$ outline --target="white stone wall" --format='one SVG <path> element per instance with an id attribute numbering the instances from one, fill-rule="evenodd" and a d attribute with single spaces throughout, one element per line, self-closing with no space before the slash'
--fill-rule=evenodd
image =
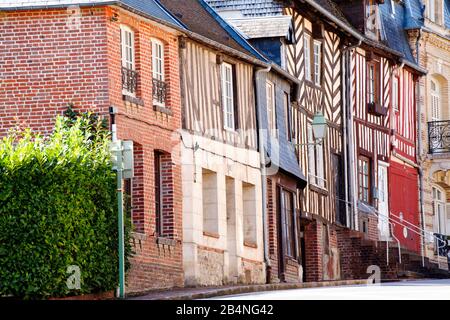
<path id="1" fill-rule="evenodd" d="M 259 155 L 258 151 L 239 148 L 203 137 L 184 133 L 181 150 L 182 164 L 183 210 L 183 255 L 186 286 L 201 285 L 218 285 L 243 282 L 264 283 L 265 279 L 263 245 L 262 204 L 261 177 Z M 256 242 L 251 245 L 244 245 L 244 210 L 243 187 L 244 183 L 254 185 L 254 214 Z M 203 212 L 203 203 L 207 203 L 209 209 L 216 208 L 217 212 L 217 232 L 210 232 L 210 225 L 205 235 Z M 206 170 L 215 173 L 216 194 L 211 186 L 203 188 L 202 173 Z M 216 202 L 216 206 L 211 205 L 210 197 Z M 248 262 L 243 264 L 243 258 Z M 250 269 L 249 265 L 255 266 Z"/>

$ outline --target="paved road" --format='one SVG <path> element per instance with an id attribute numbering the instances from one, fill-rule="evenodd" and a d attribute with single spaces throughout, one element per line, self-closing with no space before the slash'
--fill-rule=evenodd
<path id="1" fill-rule="evenodd" d="M 215 298 L 225 300 L 332 300 L 336 299 L 347 300 L 392 300 L 396 299 L 409 300 L 450 300 L 450 280 L 421 280 L 415 281 L 384 283 L 380 285 L 373 285 L 369 286 L 365 285 L 355 286 L 331 287 L 299 289 L 244 294 Z"/>

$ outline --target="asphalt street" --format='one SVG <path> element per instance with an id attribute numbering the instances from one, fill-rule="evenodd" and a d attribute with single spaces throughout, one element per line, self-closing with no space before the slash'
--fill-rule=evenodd
<path id="1" fill-rule="evenodd" d="M 385 283 L 373 285 L 358 285 L 352 286 L 330 287 L 313 288 L 273 291 L 243 294 L 213 298 L 220 300 L 333 300 L 337 299 L 342 300 L 395 300 L 399 299 L 404 300 L 450 300 L 450 279 L 444 280 L 421 280 L 398 282 Z"/>

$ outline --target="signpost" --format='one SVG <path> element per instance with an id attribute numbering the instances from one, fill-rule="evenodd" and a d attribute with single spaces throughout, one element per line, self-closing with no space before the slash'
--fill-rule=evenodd
<path id="1" fill-rule="evenodd" d="M 119 264 L 119 298 L 125 298 L 125 273 L 124 250 L 124 228 L 123 205 L 123 179 L 128 179 L 132 178 L 134 174 L 133 147 L 133 141 L 123 141 L 114 139 L 110 148 L 112 155 L 113 168 L 117 173 L 117 180 L 118 218 Z"/>

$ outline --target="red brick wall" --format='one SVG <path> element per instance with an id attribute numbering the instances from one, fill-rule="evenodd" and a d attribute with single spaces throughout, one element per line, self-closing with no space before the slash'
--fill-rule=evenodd
<path id="1" fill-rule="evenodd" d="M 181 169 L 176 163 L 177 154 L 170 155 L 174 164 L 164 170 L 164 174 L 172 183 L 165 184 L 168 189 L 164 210 L 171 212 L 171 239 L 160 239 L 155 235 L 154 160 L 155 150 L 170 154 L 178 141 L 173 132 L 181 127 L 178 46 L 178 37 L 153 24 L 121 10 L 117 11 L 119 22 L 111 19 L 114 9 L 109 7 L 82 8 L 79 28 L 67 24 L 71 15 L 64 9 L 26 11 L 2 13 L 0 17 L 0 112 L 0 136 L 19 124 L 47 134 L 51 132 L 55 115 L 64 112 L 69 104 L 73 104 L 75 110 L 89 110 L 108 117 L 109 106 L 115 106 L 118 111 L 116 118 L 118 138 L 135 142 L 135 162 L 136 176 L 133 182 L 133 219 L 136 231 L 132 243 L 135 253 L 131 260 L 132 267 L 128 277 L 128 292 L 183 285 L 182 254 L 181 189 Z M 123 101 L 121 75 L 120 23 L 128 25 L 136 32 L 136 66 L 139 73 L 139 85 L 138 96 L 143 103 L 138 105 Z M 165 113 L 154 110 L 152 95 L 151 38 L 160 39 L 165 45 L 165 80 L 168 85 L 167 109 L 171 112 Z"/>
<path id="2" fill-rule="evenodd" d="M 2 13 L 0 17 L 0 84 L 0 136 L 5 135 L 10 128 L 20 125 L 46 133 L 51 132 L 55 115 L 63 112 L 69 104 L 103 114 L 108 113 L 108 84 L 106 22 L 104 8 L 82 9 L 80 29 L 67 24 L 69 16 L 66 10 L 39 10 Z"/>
<path id="3" fill-rule="evenodd" d="M 125 11 L 119 10 L 119 22 L 107 20 L 108 65 L 109 83 L 109 104 L 118 108 L 117 122 L 118 138 L 131 140 L 143 147 L 142 187 L 144 196 L 143 213 L 143 228 L 135 235 L 134 246 L 136 253 L 132 259 L 133 266 L 128 278 L 128 291 L 138 291 L 177 286 L 183 286 L 184 281 L 182 262 L 181 167 L 175 163 L 179 154 L 171 154 L 179 139 L 172 133 L 181 127 L 181 117 L 178 48 L 178 39 L 176 35 L 168 33 L 155 25 L 129 15 Z M 135 31 L 136 43 L 136 69 L 139 74 L 139 79 L 137 96 L 143 104 L 135 104 L 123 101 L 121 80 L 120 29 L 122 23 Z M 152 52 L 151 41 L 154 37 L 165 43 L 165 80 L 168 85 L 168 98 L 166 104 L 171 114 L 155 111 L 153 107 L 152 86 Z M 163 200 L 162 206 L 167 218 L 165 228 L 170 231 L 167 238 L 159 238 L 156 232 L 155 181 L 155 151 L 162 152 Z M 113 9 L 107 9 L 106 16 L 112 16 Z"/>
<path id="4" fill-rule="evenodd" d="M 323 278 L 323 264 L 322 257 L 323 253 L 322 238 L 322 230 L 323 224 L 317 221 L 313 221 L 305 226 L 304 237 L 305 235 L 305 281 L 310 282 L 317 281 L 321 281 Z"/>

